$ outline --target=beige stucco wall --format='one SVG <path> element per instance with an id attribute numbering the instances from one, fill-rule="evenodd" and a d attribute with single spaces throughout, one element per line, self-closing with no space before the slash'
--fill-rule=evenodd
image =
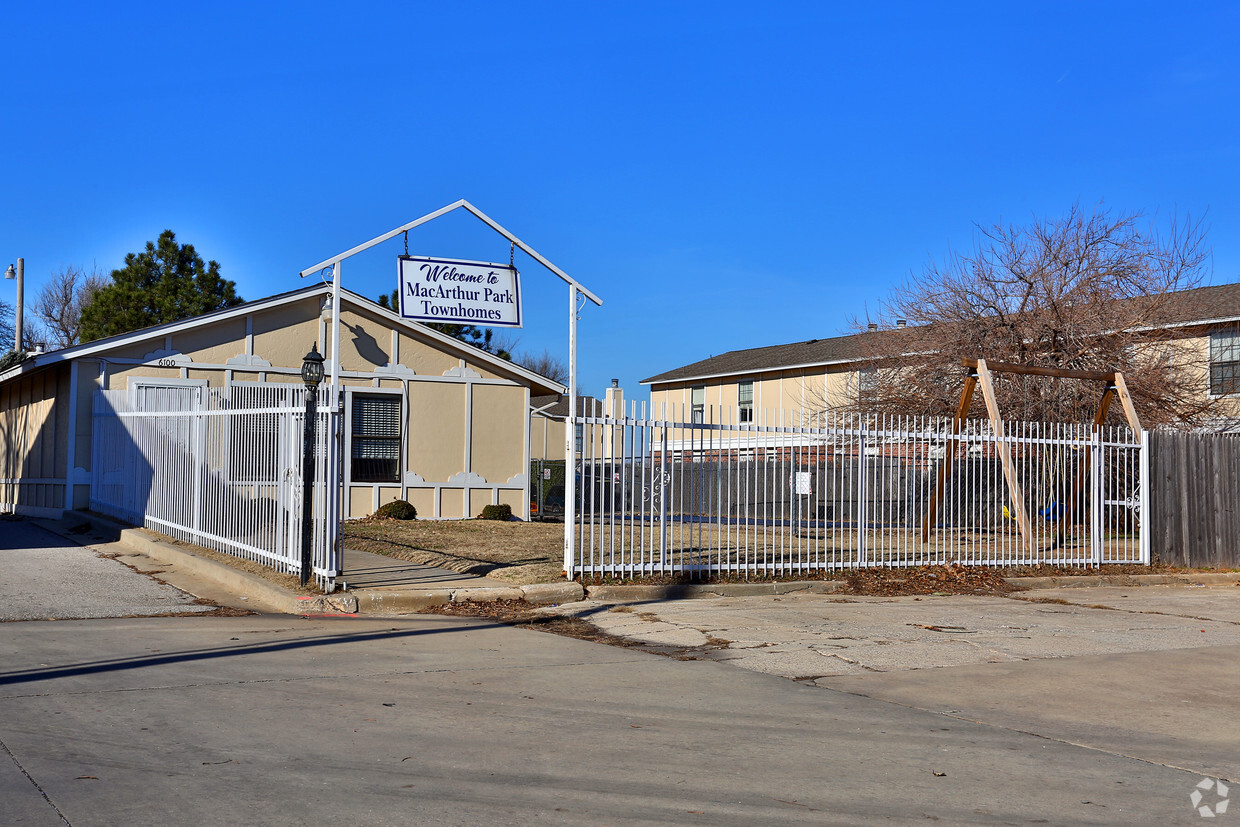
<path id="1" fill-rule="evenodd" d="M 466 401 L 466 389 L 463 384 L 447 383 L 411 383 L 408 402 L 409 417 L 408 430 L 408 469 L 428 482 L 446 482 L 449 477 L 465 471 Z"/>
<path id="2" fill-rule="evenodd" d="M 564 420 L 532 413 L 530 429 L 531 459 L 537 459 L 563 461 L 565 455 L 565 444 L 564 440 L 565 424 Z"/>
<path id="3" fill-rule="evenodd" d="M 526 389 L 519 386 L 475 385 L 473 391 L 471 450 L 472 471 L 490 482 L 506 482 L 509 478 L 525 472 L 525 417 L 513 414 L 526 409 Z"/>

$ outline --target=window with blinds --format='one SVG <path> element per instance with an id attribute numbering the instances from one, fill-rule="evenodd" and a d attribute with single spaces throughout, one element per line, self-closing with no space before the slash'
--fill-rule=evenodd
<path id="1" fill-rule="evenodd" d="M 351 455 L 351 482 L 399 482 L 401 467 L 401 397 L 391 395 L 375 396 L 353 395 L 352 400 Z"/>

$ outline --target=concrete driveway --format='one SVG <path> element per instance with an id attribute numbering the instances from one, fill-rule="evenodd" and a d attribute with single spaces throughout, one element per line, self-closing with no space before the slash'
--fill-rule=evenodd
<path id="1" fill-rule="evenodd" d="M 0 621 L 39 619 L 69 619 L 115 617 L 211 611 L 217 606 L 205 605 L 192 595 L 157 580 L 161 572 L 157 564 L 116 544 L 102 545 L 98 548 L 74 545 L 26 520 L 7 518 L 0 520 Z"/>
<path id="2" fill-rule="evenodd" d="M 1232 724 L 1240 685 L 1240 587 L 1152 587 L 1073 588 L 1019 593 L 1015 598 L 973 596 L 880 598 L 813 595 L 705 599 L 641 604 L 578 604 L 557 609 L 583 616 L 604 630 L 680 657 L 696 657 L 927 711 L 952 719 L 983 723 L 1216 777 L 1240 780 L 1240 729 Z"/>

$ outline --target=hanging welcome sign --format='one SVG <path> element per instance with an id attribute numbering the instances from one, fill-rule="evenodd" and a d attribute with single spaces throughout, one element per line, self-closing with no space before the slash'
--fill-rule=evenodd
<path id="1" fill-rule="evenodd" d="M 410 256 L 399 256 L 400 315 L 405 318 L 426 322 L 469 324 L 500 327 L 522 327 L 518 271 L 513 266 L 492 263 Z"/>

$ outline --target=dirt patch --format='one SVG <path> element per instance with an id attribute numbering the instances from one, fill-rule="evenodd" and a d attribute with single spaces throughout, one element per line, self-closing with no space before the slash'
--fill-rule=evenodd
<path id="1" fill-rule="evenodd" d="M 584 640 L 627 648 L 647 649 L 643 644 L 604 632 L 585 620 L 577 617 L 540 613 L 538 607 L 523 600 L 502 600 L 498 601 L 450 603 L 425 609 L 420 613 L 468 617 L 487 618 L 512 626 L 557 634 Z"/>
<path id="2" fill-rule="evenodd" d="M 515 585 L 522 585 L 563 580 L 563 528 L 562 524 L 510 521 L 465 520 L 447 521 L 421 520 L 365 520 L 345 523 L 344 536 L 348 548 L 381 554 L 419 564 L 436 566 L 463 574 L 482 575 Z"/>
<path id="3" fill-rule="evenodd" d="M 895 596 L 910 595 L 959 595 L 964 594 L 1005 595 L 1021 589 L 1007 581 L 1002 571 L 984 567 L 971 567 L 958 564 L 943 566 L 932 566 L 901 570 L 879 569 L 861 570 L 849 573 L 845 579 L 848 585 L 846 593 L 861 595 Z"/>

